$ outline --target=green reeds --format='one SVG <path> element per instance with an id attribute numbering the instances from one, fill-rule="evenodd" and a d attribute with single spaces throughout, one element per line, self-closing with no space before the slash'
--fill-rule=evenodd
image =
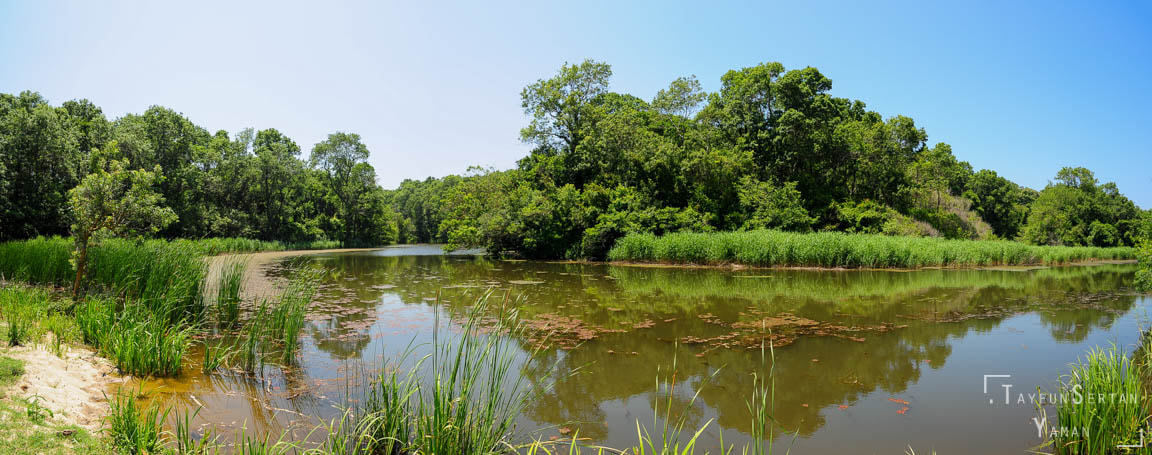
<path id="1" fill-rule="evenodd" d="M 135 393 L 121 389 L 117 391 L 114 398 L 109 401 L 109 414 L 105 417 L 104 428 L 112 443 L 121 453 L 134 454 L 145 454 L 160 453 L 163 448 L 162 427 L 163 423 L 171 411 L 171 408 L 163 408 L 155 401 L 142 408 L 136 399 L 139 392 Z"/>
<path id="2" fill-rule="evenodd" d="M 1142 384 L 1143 363 L 1137 363 L 1113 345 L 1107 349 L 1096 347 L 1072 365 L 1070 373 L 1061 378 L 1057 406 L 1057 422 L 1048 422 L 1055 431 L 1048 431 L 1050 447 L 1056 454 L 1088 454 L 1111 453 L 1120 445 L 1141 445 L 1141 428 L 1146 430 L 1149 417 L 1148 398 Z M 1046 421 L 1046 412 L 1041 408 L 1042 420 Z"/>
<path id="3" fill-rule="evenodd" d="M 308 271 L 297 271 L 287 286 L 276 300 L 276 305 L 268 312 L 267 331 L 267 336 L 281 346 L 284 363 L 289 363 L 294 360 L 299 344 L 299 335 L 304 326 L 307 310 L 315 295 L 318 285 L 318 277 L 316 272 Z"/>
<path id="4" fill-rule="evenodd" d="M 677 377 L 675 356 L 671 370 L 663 379 L 658 376 L 656 382 L 656 392 L 658 396 L 662 389 L 666 395 L 663 416 L 660 411 L 660 398 L 654 399 L 653 416 L 653 428 L 661 431 L 655 435 L 637 419 L 636 424 L 638 443 L 632 452 L 638 455 L 686 455 L 695 453 L 697 440 L 712 422 L 711 418 L 701 426 L 685 441 L 689 412 L 704 387 L 699 386 L 693 395 L 674 416 L 673 408 Z M 705 381 L 709 380 L 720 371 L 716 370 Z"/>
<path id="5" fill-rule="evenodd" d="M 204 354 L 202 365 L 202 372 L 206 374 L 216 371 L 223 366 L 230 359 L 235 356 L 237 350 L 234 346 L 221 344 L 211 347 L 206 342 L 203 346 Z"/>
<path id="6" fill-rule="evenodd" d="M 446 453 L 468 455 L 487 455 L 508 452 L 512 447 L 513 425 L 537 389 L 529 389 L 521 376 L 514 369 L 517 345 L 509 334 L 523 329 L 516 321 L 515 311 L 502 304 L 494 318 L 489 293 L 481 297 L 468 313 L 468 318 L 459 332 L 447 340 L 443 339 L 445 329 L 437 319 L 430 353 L 416 361 L 409 371 L 402 374 L 394 370 L 381 374 L 362 406 L 355 413 L 331 424 L 325 450 L 334 453 L 364 453 L 385 454 Z M 401 363 L 408 357 L 407 353 L 400 359 Z"/>
<path id="7" fill-rule="evenodd" d="M 36 341 L 37 323 L 43 316 L 44 310 L 48 305 L 49 299 L 48 293 L 40 289 L 15 286 L 8 286 L 0 290 L 0 316 L 3 316 L 6 326 L 4 333 L 5 339 L 10 346 L 22 346 Z"/>
<path id="8" fill-rule="evenodd" d="M 64 285 L 68 284 L 75 273 L 70 263 L 73 241 L 68 238 L 53 237 L 49 238 L 38 237 L 30 240 L 0 242 L 0 279 L 6 279 L 34 283 Z"/>
<path id="9" fill-rule="evenodd" d="M 1108 248 L 1085 247 L 1036 246 L 1010 241 L 989 241 L 955 240 L 831 232 L 799 233 L 765 230 L 753 231 L 710 233 L 676 233 L 659 236 L 648 234 L 630 234 L 619 240 L 609 253 L 609 260 L 690 264 L 740 264 L 754 266 L 783 266 L 895 268 L 982 266 L 1006 265 L 1059 264 L 1090 260 L 1134 259 L 1135 249 L 1126 247 Z"/>
<path id="10" fill-rule="evenodd" d="M 145 307 L 129 305 L 118 311 L 115 304 L 109 300 L 89 299 L 76 308 L 76 319 L 85 342 L 97 348 L 99 352 L 113 362 L 121 372 L 131 375 L 165 377 L 179 375 L 182 358 L 187 349 L 193 329 L 183 323 L 172 323 L 164 318 L 153 315 Z"/>
<path id="11" fill-rule="evenodd" d="M 233 327 L 238 324 L 240 316 L 241 290 L 242 290 L 248 261 L 244 258 L 228 261 L 221 269 L 217 287 L 216 310 L 217 323 L 222 327 Z"/>

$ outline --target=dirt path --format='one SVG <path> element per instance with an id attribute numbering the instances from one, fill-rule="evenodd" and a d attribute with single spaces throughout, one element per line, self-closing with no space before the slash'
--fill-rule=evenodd
<path id="1" fill-rule="evenodd" d="M 51 410 L 53 419 L 59 423 L 79 426 L 92 430 L 98 429 L 109 408 L 105 393 L 111 394 L 115 384 L 123 382 L 123 378 L 116 374 L 114 365 L 84 347 L 70 346 L 62 359 L 44 348 L 18 347 L 5 350 L 2 354 L 24 361 L 25 374 L 5 393 L 22 400 L 33 400 L 42 407 Z"/>

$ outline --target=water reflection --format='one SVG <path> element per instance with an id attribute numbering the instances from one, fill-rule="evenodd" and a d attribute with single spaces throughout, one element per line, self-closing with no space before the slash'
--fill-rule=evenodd
<path id="1" fill-rule="evenodd" d="M 563 426 L 578 430 L 580 435 L 609 445 L 626 446 L 634 442 L 636 419 L 651 426 L 657 375 L 667 373 L 675 358 L 679 402 L 702 390 L 690 420 L 696 426 L 715 418 L 708 445 L 723 428 L 726 443 L 739 443 L 750 430 L 746 405 L 756 373 L 763 378 L 769 365 L 759 347 L 769 339 L 764 320 L 792 321 L 772 328 L 775 350 L 776 418 L 784 428 L 799 432 L 799 446 L 816 450 L 851 449 L 853 439 L 871 448 L 881 441 L 839 428 L 849 423 L 892 438 L 890 447 L 899 452 L 910 440 L 949 441 L 950 417 L 918 415 L 916 422 L 883 406 L 888 396 L 910 401 L 914 413 L 927 409 L 963 409 L 968 398 L 946 390 L 920 390 L 936 383 L 956 385 L 947 366 L 956 349 L 1015 334 L 1031 358 L 1005 350 L 1004 358 L 1020 355 L 1019 367 L 1037 377 L 1053 376 L 1071 359 L 1060 346 L 1087 341 L 1094 332 L 1104 331 L 1118 337 L 1135 337 L 1112 326 L 1131 319 L 1136 298 L 1130 291 L 1134 267 L 1126 265 L 1005 270 L 846 271 L 781 270 L 737 270 L 625 267 L 600 264 L 505 261 L 465 255 L 445 256 L 423 246 L 414 250 L 390 249 L 383 252 L 309 256 L 294 262 L 330 270 L 309 318 L 301 365 L 287 373 L 268 372 L 263 379 L 218 380 L 192 376 L 165 386 L 176 395 L 204 401 L 206 422 L 246 421 L 269 427 L 303 427 L 306 421 L 331 418 L 359 396 L 350 370 L 365 376 L 413 342 L 426 342 L 437 314 L 446 321 L 463 316 L 469 303 L 486 290 L 512 294 L 524 321 L 547 321 L 549 330 L 571 330 L 582 343 L 556 343 L 521 370 L 532 383 L 546 376 L 548 367 L 559 365 L 560 380 L 533 401 L 522 418 L 521 429 L 542 428 L 544 438 Z M 981 443 L 1025 449 L 1031 442 L 1026 431 L 987 435 Z M 1020 411 L 967 417 L 1009 425 L 1019 424 Z M 518 339 L 526 353 L 540 340 Z M 963 438 L 954 449 L 970 449 Z M 1049 354 L 1032 363 L 1035 353 Z M 1036 317 L 1016 320 L 1019 313 Z"/>

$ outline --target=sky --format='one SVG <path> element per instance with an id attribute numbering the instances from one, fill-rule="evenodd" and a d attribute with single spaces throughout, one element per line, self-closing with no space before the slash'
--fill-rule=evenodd
<path id="1" fill-rule="evenodd" d="M 38 91 L 54 104 L 85 97 L 101 107 L 110 119 L 159 105 L 174 109 L 210 131 L 277 128 L 307 150 L 334 131 L 358 132 L 369 149 L 381 185 L 391 189 L 404 179 L 462 173 L 471 165 L 508 169 L 529 150 L 517 133 L 528 121 L 518 98 L 523 86 L 553 75 L 563 63 L 594 59 L 613 65 L 612 90 L 648 99 L 678 76 L 696 75 L 708 91 L 718 90 L 723 72 L 774 60 L 790 69 L 814 66 L 833 81 L 832 95 L 860 100 L 884 116 L 907 115 L 928 132 L 930 143 L 949 142 L 957 157 L 1033 188 L 1042 189 L 1062 166 L 1085 166 L 1102 181 L 1113 181 L 1143 209 L 1152 206 L 1152 2 L 1083 2 L 1029 1 L 959 2 L 680 2 L 371 2 L 73 2 L 0 0 L 0 92 Z"/>

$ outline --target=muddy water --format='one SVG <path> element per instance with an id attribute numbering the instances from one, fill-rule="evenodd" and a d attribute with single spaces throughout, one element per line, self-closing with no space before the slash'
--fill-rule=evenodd
<path id="1" fill-rule="evenodd" d="M 1007 270 L 848 271 L 659 268 L 498 260 L 468 255 L 442 256 L 436 247 L 418 246 L 367 252 L 311 255 L 283 261 L 331 270 L 305 329 L 299 364 L 291 368 L 269 366 L 258 376 L 229 373 L 202 376 L 194 364 L 181 379 L 149 382 L 164 398 L 202 409 L 195 423 L 231 432 L 245 426 L 250 431 L 292 431 L 292 438 L 304 438 L 316 423 L 339 416 L 339 409 L 362 398 L 367 378 L 410 346 L 428 342 L 435 322 L 450 326 L 476 297 L 489 289 L 514 296 L 522 319 L 535 330 L 518 338 L 522 354 L 543 343 L 546 347 L 535 362 L 518 365 L 529 382 L 540 382 L 550 364 L 559 366 L 557 384 L 532 401 L 518 429 L 545 439 L 572 431 L 603 445 L 625 447 L 635 443 L 637 420 L 652 428 L 657 376 L 676 368 L 675 406 L 682 406 L 699 390 L 687 424 L 694 429 L 709 423 L 701 442 L 715 448 L 722 433 L 725 444 L 744 444 L 750 429 L 746 402 L 753 389 L 754 373 L 763 376 L 771 363 L 759 349 L 769 341 L 774 347 L 775 418 L 788 435 L 776 435 L 775 444 L 796 453 L 903 453 L 910 445 L 918 453 L 1021 453 L 1041 442 L 1034 424 L 1035 405 L 1019 402 L 1018 394 L 1053 388 L 1055 379 L 1089 347 L 1113 343 L 1132 349 L 1149 300 L 1130 292 L 1134 266 L 1125 264 Z M 1011 384 L 1009 404 L 1004 404 L 1004 384 Z M 986 394 L 984 375 L 1011 375 L 989 380 Z"/>

